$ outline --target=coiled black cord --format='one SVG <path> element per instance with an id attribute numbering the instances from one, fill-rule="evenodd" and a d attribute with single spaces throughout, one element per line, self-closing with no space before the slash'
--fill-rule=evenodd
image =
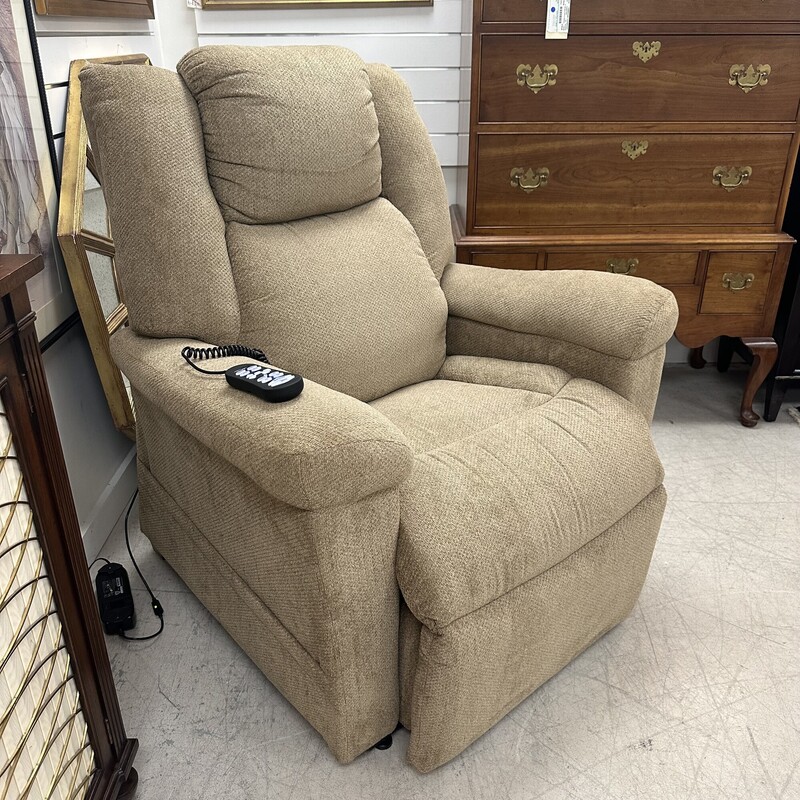
<path id="1" fill-rule="evenodd" d="M 184 347 L 181 352 L 182 356 L 191 367 L 204 374 L 224 374 L 227 370 L 206 370 L 193 363 L 194 360 L 207 360 L 233 356 L 240 356 L 269 364 L 270 362 L 266 355 L 259 349 L 236 344 L 232 344 L 217 347 L 203 348 Z"/>

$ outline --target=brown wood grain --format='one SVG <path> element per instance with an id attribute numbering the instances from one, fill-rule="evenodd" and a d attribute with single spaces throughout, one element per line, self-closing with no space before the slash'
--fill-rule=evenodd
<path id="1" fill-rule="evenodd" d="M 638 250 L 634 247 L 625 246 L 614 250 L 596 251 L 573 251 L 567 250 L 547 252 L 546 269 L 573 269 L 610 271 L 608 261 L 613 260 L 628 261 L 635 258 L 636 262 L 633 274 L 638 277 L 649 279 L 664 285 L 694 284 L 696 278 L 699 252 L 654 252 Z"/>
<path id="2" fill-rule="evenodd" d="M 615 227 L 705 225 L 775 226 L 791 139 L 789 135 L 742 136 L 659 134 L 648 136 L 648 151 L 634 161 L 622 152 L 622 141 L 636 136 L 596 134 L 572 136 L 511 134 L 477 136 L 476 193 L 473 229 L 492 228 L 539 230 L 545 227 Z M 713 184 L 712 175 L 715 166 L 752 166 L 752 175 L 747 185 L 729 192 Z M 548 184 L 528 194 L 510 184 L 510 170 L 515 167 L 550 169 Z"/>
<path id="3" fill-rule="evenodd" d="M 759 340 L 760 355 L 750 375 L 741 419 L 753 421 L 746 409 L 771 357 L 769 344 L 793 239 L 780 232 L 800 141 L 800 0 L 669 0 L 638 0 L 583 0 L 572 5 L 569 39 L 553 41 L 544 39 L 545 3 L 540 0 L 475 0 L 473 18 L 469 157 L 466 207 L 452 214 L 458 260 L 511 268 L 552 268 L 602 268 L 607 258 L 638 258 L 636 274 L 657 281 L 673 292 L 681 309 L 676 335 L 682 343 L 695 349 L 722 335 Z M 535 93 L 516 83 L 519 64 L 557 65 L 556 82 Z M 731 65 L 770 64 L 769 80 L 747 92 L 729 83 Z M 712 182 L 716 166 L 753 168 L 749 182 L 728 193 Z M 548 184 L 528 193 L 510 184 L 511 168 L 549 169 Z M 756 281 L 740 294 L 722 288 L 722 275 L 749 264 Z M 643 62 L 633 54 L 633 41 L 661 43 L 659 54 Z M 648 151 L 631 161 L 623 152 L 621 142 L 646 140 Z"/>
<path id="4" fill-rule="evenodd" d="M 130 18 L 154 19 L 153 0 L 35 0 L 35 9 L 38 14 L 57 16 L 90 16 Z"/>
<path id="5" fill-rule="evenodd" d="M 644 63 L 631 50 L 636 36 L 588 36 L 552 41 L 536 35 L 483 35 L 480 74 L 479 122 L 600 121 L 795 121 L 800 101 L 800 36 L 662 36 L 659 55 Z M 518 84 L 516 71 L 519 64 L 539 65 L 554 64 L 559 68 L 554 84 L 535 92 Z M 747 92 L 729 83 L 730 67 L 736 64 L 751 65 L 770 64 L 771 72 L 766 83 Z"/>
<path id="6" fill-rule="evenodd" d="M 701 308 L 701 313 L 729 314 L 763 314 L 765 301 L 768 293 L 775 251 L 754 251 L 737 253 L 710 253 Z M 753 275 L 752 285 L 739 291 L 732 291 L 723 285 L 723 276 L 727 273 L 749 275 Z"/>
<path id="7" fill-rule="evenodd" d="M 741 0 L 734 2 L 722 0 L 639 0 L 635 3 L 605 0 L 584 1 L 571 4 L 571 22 L 660 22 L 725 21 L 745 23 L 755 21 L 789 21 L 798 19 L 798 0 Z M 539 0 L 483 0 L 483 20 L 487 22 L 494 21 L 521 22 L 544 22 L 546 11 L 546 3 Z"/>
<path id="8" fill-rule="evenodd" d="M 505 252 L 481 252 L 479 251 L 471 254 L 470 263 L 475 265 L 506 269 L 528 270 L 537 269 L 537 262 L 538 252 L 532 252 L 511 253 Z"/>

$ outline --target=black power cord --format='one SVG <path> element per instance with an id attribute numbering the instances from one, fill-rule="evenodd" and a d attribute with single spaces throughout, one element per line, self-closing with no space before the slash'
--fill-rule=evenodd
<path id="1" fill-rule="evenodd" d="M 151 600 L 151 606 L 155 615 L 159 618 L 159 629 L 154 633 L 146 636 L 138 637 L 129 636 L 122 632 L 118 634 L 121 638 L 130 641 L 145 641 L 153 639 L 160 635 L 163 631 L 164 627 L 164 611 L 162 606 L 155 596 L 137 563 L 131 548 L 129 534 L 129 518 L 134 504 L 138 496 L 138 487 L 130 502 L 125 516 L 124 525 L 125 541 L 127 550 L 132 563 L 143 584 L 150 596 Z"/>
<path id="2" fill-rule="evenodd" d="M 236 344 L 216 347 L 200 348 L 184 347 L 181 351 L 181 355 L 191 367 L 199 372 L 212 375 L 225 374 L 226 370 L 207 370 L 196 365 L 193 361 L 214 359 L 232 356 L 239 356 L 270 364 L 269 358 L 259 349 Z"/>
<path id="3" fill-rule="evenodd" d="M 118 635 L 122 638 L 131 641 L 146 641 L 156 638 L 164 629 L 164 611 L 137 563 L 130 544 L 129 521 L 131 512 L 138 495 L 138 488 L 132 497 L 125 513 L 124 524 L 125 543 L 130 560 L 150 597 L 153 613 L 159 620 L 159 627 L 156 632 L 145 636 L 129 636 L 124 632 L 136 626 L 136 618 L 134 601 L 127 572 L 121 564 L 113 562 L 103 556 L 97 556 L 89 567 L 90 571 L 98 561 L 106 564 L 96 572 L 95 580 L 100 616 L 106 633 L 110 635 Z"/>

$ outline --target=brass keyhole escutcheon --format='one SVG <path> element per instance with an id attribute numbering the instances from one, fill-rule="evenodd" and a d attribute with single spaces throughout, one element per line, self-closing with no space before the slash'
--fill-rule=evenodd
<path id="1" fill-rule="evenodd" d="M 729 84 L 732 86 L 738 86 L 746 95 L 756 87 L 766 85 L 771 72 L 771 66 L 768 64 L 759 64 L 757 67 L 752 64 L 746 67 L 743 64 L 731 65 L 729 73 Z"/>
<path id="2" fill-rule="evenodd" d="M 558 67 L 554 64 L 546 64 L 542 68 L 538 63 L 533 67 L 529 64 L 520 64 L 516 69 L 517 83 L 520 86 L 526 87 L 536 94 L 547 86 L 552 86 L 556 84 L 556 77 L 558 73 Z"/>
<path id="3" fill-rule="evenodd" d="M 606 267 L 607 271 L 614 274 L 629 275 L 634 275 L 639 264 L 639 258 L 609 258 L 606 262 Z"/>
<path id="4" fill-rule="evenodd" d="M 662 45 L 660 41 L 645 42 L 638 41 L 634 42 L 632 47 L 634 55 L 638 57 L 643 63 L 645 63 L 659 55 Z"/>
<path id="5" fill-rule="evenodd" d="M 738 273 L 728 272 L 723 274 L 722 281 L 722 286 L 732 292 L 742 291 L 749 288 L 753 284 L 755 277 L 753 273 Z"/>
<path id="6" fill-rule="evenodd" d="M 623 153 L 633 160 L 646 153 L 649 146 L 648 140 L 634 141 L 624 140 L 621 145 Z"/>
<path id="7" fill-rule="evenodd" d="M 715 185 L 724 189 L 728 192 L 731 192 L 737 188 L 747 184 L 752 174 L 752 167 L 748 166 L 741 167 L 735 166 L 718 166 L 714 168 L 712 175 L 712 181 Z"/>
<path id="8" fill-rule="evenodd" d="M 534 169 L 530 168 L 516 167 L 511 169 L 510 174 L 510 183 L 512 187 L 518 188 L 526 193 L 530 193 L 539 188 L 545 187 L 549 181 L 550 172 L 548 168 L 542 167 Z"/>

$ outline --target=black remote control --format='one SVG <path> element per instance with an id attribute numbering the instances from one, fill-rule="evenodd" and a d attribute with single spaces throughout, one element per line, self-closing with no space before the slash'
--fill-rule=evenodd
<path id="1" fill-rule="evenodd" d="M 284 402 L 295 398 L 302 392 L 304 384 L 302 377 L 285 371 L 269 365 L 251 363 L 234 366 L 225 371 L 226 380 L 233 388 L 250 393 L 272 403 Z"/>

